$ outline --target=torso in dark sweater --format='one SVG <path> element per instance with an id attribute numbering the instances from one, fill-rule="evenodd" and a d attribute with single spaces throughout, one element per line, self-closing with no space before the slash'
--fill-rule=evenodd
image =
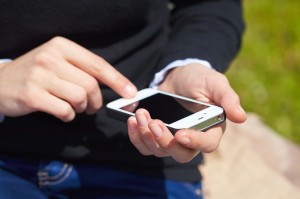
<path id="1" fill-rule="evenodd" d="M 0 58 L 9 58 L 14 59 L 55 36 L 67 37 L 101 56 L 109 62 L 132 81 L 139 89 L 147 87 L 156 70 L 168 39 L 168 21 L 169 13 L 167 7 L 167 1 L 161 0 L 142 0 L 103 1 L 98 0 L 76 1 L 63 0 L 43 1 L 36 0 L 8 1 L 1 0 L 0 25 Z M 34 113 L 26 116 L 15 118 L 6 118 L 4 123 L 0 124 L 0 154 L 37 159 L 46 159 L 50 158 L 71 161 L 77 161 L 106 164 L 135 172 L 162 177 L 169 177 L 174 179 L 195 180 L 201 178 L 196 167 L 202 159 L 201 154 L 189 163 L 180 165 L 170 158 L 158 158 L 151 156 L 143 156 L 133 147 L 128 138 L 126 124 L 107 118 L 105 109 L 101 109 L 95 116 L 88 116 L 84 114 L 77 115 L 74 121 L 66 123 L 43 113 Z M 118 96 L 102 84 L 101 88 L 105 104 Z"/>
<path id="2" fill-rule="evenodd" d="M 63 36 L 74 41 L 104 58 L 134 83 L 140 89 L 147 87 L 155 72 L 174 60 L 189 58 L 196 58 L 209 61 L 217 71 L 223 72 L 239 50 L 244 26 L 242 17 L 241 0 L 172 0 L 175 5 L 175 10 L 171 13 L 167 8 L 168 0 L 83 0 L 79 1 L 61 0 L 44 1 L 38 0 L 0 0 L 0 58 L 15 58 L 56 36 Z M 133 147 L 128 138 L 126 124 L 120 122 L 107 117 L 104 107 L 97 114 L 90 116 L 83 114 L 78 114 L 73 122 L 65 123 L 44 113 L 39 112 L 21 117 L 10 118 L 6 117 L 4 123 L 0 123 L 0 155 L 7 155 L 27 158 L 42 159 L 53 159 L 104 164 L 135 172 L 156 176 L 188 181 L 199 180 L 198 164 L 203 160 L 201 154 L 188 163 L 184 164 L 177 163 L 171 158 L 157 158 L 153 156 L 143 156 Z M 117 98 L 117 95 L 104 85 L 100 85 L 105 103 Z"/>

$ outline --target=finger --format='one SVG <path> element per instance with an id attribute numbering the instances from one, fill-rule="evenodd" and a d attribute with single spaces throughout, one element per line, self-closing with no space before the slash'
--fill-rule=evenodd
<path id="1" fill-rule="evenodd" d="M 107 62 L 102 58 L 84 48 L 77 44 L 69 40 L 60 37 L 56 37 L 49 42 L 53 45 L 58 47 L 63 53 L 65 59 L 82 70 L 85 71 L 96 78 L 100 81 L 105 84 L 111 88 L 123 97 L 131 98 L 135 96 L 137 90 L 135 86 L 125 77 Z"/>
<path id="2" fill-rule="evenodd" d="M 205 132 L 194 131 L 192 130 L 186 129 L 178 131 L 175 135 L 175 139 L 180 143 L 185 146 L 192 149 L 199 150 L 206 153 L 211 152 L 217 149 L 221 140 L 223 134 L 223 130 L 221 126 L 217 126 L 210 129 Z"/>
<path id="3" fill-rule="evenodd" d="M 141 137 L 139 131 L 137 123 L 136 118 L 132 116 L 132 117 L 129 118 L 127 122 L 128 126 L 128 130 L 129 138 L 131 142 L 141 154 L 146 155 L 151 155 L 153 154 L 147 147 Z"/>
<path id="4" fill-rule="evenodd" d="M 48 60 L 42 65 L 47 68 L 47 70 L 53 71 L 58 77 L 69 82 L 79 86 L 85 91 L 87 99 L 87 108 L 86 112 L 89 113 L 95 113 L 102 105 L 102 96 L 100 90 L 99 84 L 95 78 L 84 71 L 83 71 L 69 63 L 63 59 L 51 56 L 48 56 L 44 59 Z M 53 90 L 56 89 L 60 89 L 58 88 L 62 85 L 57 84 L 55 89 L 54 87 Z M 80 93 L 80 90 L 77 91 Z"/>
<path id="5" fill-rule="evenodd" d="M 69 103 L 68 103 L 61 99 L 56 97 L 49 93 L 39 89 L 34 89 L 30 92 L 34 93 L 31 95 L 36 97 L 31 98 L 31 102 L 33 110 L 42 111 L 40 112 L 45 112 L 56 117 L 61 120 L 67 122 L 73 120 L 75 117 L 75 112 Z"/>
<path id="6" fill-rule="evenodd" d="M 81 87 L 68 81 L 58 78 L 55 76 L 51 79 L 51 83 L 48 87 L 48 91 L 53 95 L 69 103 L 74 109 L 77 113 L 80 113 L 86 110 L 87 106 L 87 95 L 84 89 Z"/>
<path id="7" fill-rule="evenodd" d="M 173 135 L 168 129 L 162 121 L 158 120 L 154 120 L 149 123 L 149 127 L 154 136 L 155 139 L 157 143 L 160 147 L 166 151 L 177 161 L 182 163 L 187 162 L 193 159 L 199 152 L 190 148 L 188 148 L 182 145 L 176 141 Z"/>
<path id="8" fill-rule="evenodd" d="M 217 104 L 221 105 L 224 109 L 226 113 L 228 119 L 234 122 L 241 123 L 245 121 L 246 119 L 246 114 L 240 104 L 240 100 L 238 95 L 236 93 L 231 87 L 227 79 L 222 75 L 220 75 L 214 82 L 213 86 L 211 87 L 210 87 L 214 102 Z"/>
<path id="9" fill-rule="evenodd" d="M 93 114 L 95 113 L 102 107 L 103 103 L 103 98 L 101 92 L 100 86 L 96 86 L 98 87 L 94 87 L 94 89 L 91 89 L 90 92 L 87 93 L 88 101 L 86 112 L 88 114 Z"/>
<path id="10" fill-rule="evenodd" d="M 223 98 L 221 100 L 221 105 L 224 109 L 229 119 L 230 120 L 237 123 L 241 123 L 246 121 L 246 117 L 247 117 L 245 112 L 241 106 L 239 98 L 237 94 L 231 89 L 231 90 L 224 94 Z"/>
<path id="11" fill-rule="evenodd" d="M 153 135 L 148 126 L 148 124 L 151 120 L 150 114 L 144 109 L 138 109 L 136 112 L 136 117 L 139 130 L 140 133 L 144 143 L 145 143 L 148 149 L 152 151 L 155 156 L 160 157 L 164 157 L 168 155 L 165 151 L 160 148 L 153 136 Z"/>

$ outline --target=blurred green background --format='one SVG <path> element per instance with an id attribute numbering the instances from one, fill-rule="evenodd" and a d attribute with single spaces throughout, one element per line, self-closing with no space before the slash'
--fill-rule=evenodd
<path id="1" fill-rule="evenodd" d="M 247 25 L 243 41 L 243 45 L 239 54 L 226 74 L 233 87 L 239 95 L 243 106 L 247 112 L 255 112 L 260 116 L 264 122 L 277 132 L 288 139 L 300 144 L 300 91 L 299 93 L 300 80 L 300 0 L 243 0 L 245 21 Z"/>

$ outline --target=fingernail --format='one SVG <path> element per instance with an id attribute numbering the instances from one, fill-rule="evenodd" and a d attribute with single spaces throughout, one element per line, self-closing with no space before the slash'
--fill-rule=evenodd
<path id="1" fill-rule="evenodd" d="M 161 137 L 163 132 L 162 131 L 161 127 L 160 126 L 156 124 L 153 124 L 149 126 L 149 127 L 151 131 L 154 135 L 156 138 L 160 138 Z"/>
<path id="2" fill-rule="evenodd" d="M 134 97 L 137 91 L 135 87 L 129 84 L 125 86 L 124 91 L 125 92 L 127 96 L 132 97 Z"/>

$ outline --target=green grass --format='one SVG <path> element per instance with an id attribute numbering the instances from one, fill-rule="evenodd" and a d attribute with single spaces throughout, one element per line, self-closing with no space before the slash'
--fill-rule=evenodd
<path id="1" fill-rule="evenodd" d="M 261 116 L 264 122 L 281 135 L 299 144 L 300 144 L 300 52 L 300 0 L 244 0 L 244 15 L 247 26 L 243 41 L 243 45 L 241 51 L 226 74 L 233 87 L 239 95 L 243 106 L 247 112 L 254 112 Z"/>

